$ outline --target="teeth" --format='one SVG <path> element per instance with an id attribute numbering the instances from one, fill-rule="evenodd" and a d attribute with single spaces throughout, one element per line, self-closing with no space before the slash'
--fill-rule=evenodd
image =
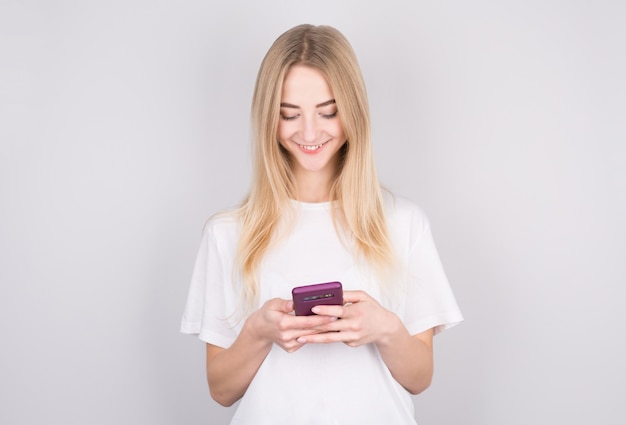
<path id="1" fill-rule="evenodd" d="M 312 146 L 306 145 L 300 145 L 303 149 L 307 150 L 312 151 L 319 149 L 322 145 L 321 144 L 319 145 Z"/>

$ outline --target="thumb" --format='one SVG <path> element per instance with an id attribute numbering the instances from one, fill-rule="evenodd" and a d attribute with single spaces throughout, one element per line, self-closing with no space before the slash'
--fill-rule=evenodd
<path id="1" fill-rule="evenodd" d="M 282 299 L 278 298 L 276 298 L 272 300 L 272 309 L 285 313 L 289 313 L 294 310 L 293 301 L 291 300 Z"/>
<path id="2" fill-rule="evenodd" d="M 351 303 L 357 303 L 357 302 L 366 300 L 369 296 L 363 291 L 358 290 L 356 291 L 344 291 L 343 294 L 343 298 L 344 304 Z"/>
<path id="3" fill-rule="evenodd" d="M 283 300 L 285 301 L 284 308 L 285 306 L 285 310 L 283 310 L 287 313 L 294 311 L 294 304 L 292 300 Z"/>

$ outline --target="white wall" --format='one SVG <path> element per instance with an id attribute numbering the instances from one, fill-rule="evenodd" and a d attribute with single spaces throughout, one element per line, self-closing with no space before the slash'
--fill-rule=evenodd
<path id="1" fill-rule="evenodd" d="M 203 345 L 177 331 L 202 224 L 212 212 L 240 201 L 249 182 L 248 114 L 252 87 L 260 60 L 272 41 L 286 29 L 303 22 L 331 24 L 346 33 L 358 54 L 369 87 L 379 171 L 384 185 L 417 201 L 429 213 L 440 252 L 467 322 L 436 338 L 437 367 L 433 387 L 415 399 L 419 424 L 623 424 L 626 419 L 623 396 L 625 346 L 626 216 L 626 7 L 619 1 L 385 1 L 374 5 L 361 1 L 260 2 L 194 1 L 1 1 L 0 6 L 0 331 L 0 423 L 181 424 L 224 424 L 233 413 L 211 402 L 204 380 Z"/>

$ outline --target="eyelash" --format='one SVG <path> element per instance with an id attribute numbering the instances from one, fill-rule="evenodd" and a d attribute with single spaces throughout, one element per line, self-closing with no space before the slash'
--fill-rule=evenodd
<path id="1" fill-rule="evenodd" d="M 300 116 L 298 115 L 290 116 L 286 116 L 281 114 L 281 119 L 285 121 L 290 121 L 294 120 Z M 325 119 L 332 119 L 336 117 L 337 115 L 337 111 L 333 112 L 335 113 L 329 114 L 321 114 L 321 117 Z"/>

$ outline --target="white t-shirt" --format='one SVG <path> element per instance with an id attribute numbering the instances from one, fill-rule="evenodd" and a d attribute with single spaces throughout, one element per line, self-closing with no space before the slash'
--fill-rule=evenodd
<path id="1" fill-rule="evenodd" d="M 272 298 L 291 299 L 291 289 L 296 286 L 339 280 L 345 290 L 364 290 L 396 313 L 412 335 L 433 328 L 437 333 L 458 323 L 463 319 L 440 262 L 426 217 L 420 209 L 405 199 L 388 197 L 385 202 L 388 225 L 395 250 L 400 260 L 398 278 L 399 296 L 392 301 L 383 297 L 373 273 L 360 265 L 336 233 L 331 214 L 334 203 L 309 204 L 293 201 L 298 213 L 296 222 L 288 236 L 283 238 L 268 251 L 261 264 L 259 272 L 259 305 Z M 293 353 L 287 353 L 275 344 L 262 364 L 243 397 L 231 423 L 240 425 L 375 424 L 415 424 L 413 404 L 410 395 L 391 375 L 373 343 L 354 348 L 341 343 L 327 344 L 308 344 Z M 201 340 L 226 349 L 234 342 L 242 328 L 244 320 L 236 313 L 240 303 L 240 282 L 234 281 L 233 264 L 239 233 L 239 224 L 233 215 L 221 214 L 211 219 L 205 228 L 192 279 L 180 332 L 198 335 Z"/>

